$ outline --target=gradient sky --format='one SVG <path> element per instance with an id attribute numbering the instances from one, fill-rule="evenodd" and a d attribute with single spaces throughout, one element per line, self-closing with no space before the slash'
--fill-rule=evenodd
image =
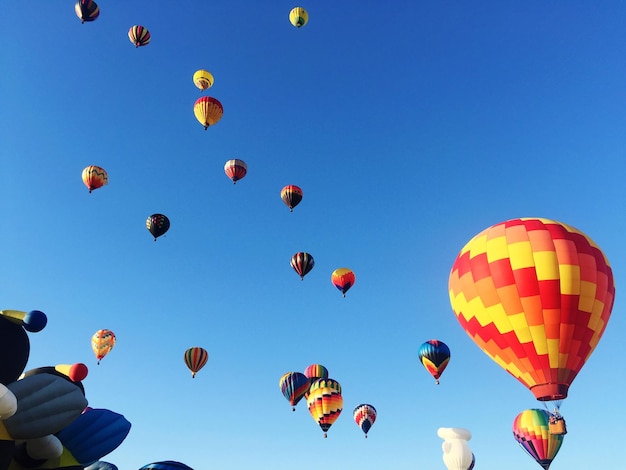
<path id="1" fill-rule="evenodd" d="M 573 384 L 562 409 L 570 431 L 550 470 L 611 468 L 622 444 L 623 390 L 626 384 L 621 285 L 625 270 L 624 161 L 626 154 L 626 3 L 618 1 L 436 1 L 321 1 L 300 4 L 310 12 L 309 24 L 298 30 L 287 21 L 292 3 L 281 1 L 100 1 L 101 17 L 81 25 L 69 1 L 4 2 L 0 10 L 0 221 L 0 309 L 42 310 L 49 316 L 47 329 L 32 335 L 29 368 L 82 361 L 91 369 L 84 383 L 90 406 L 122 413 L 133 425 L 124 444 L 103 459 L 128 470 L 159 460 L 180 460 L 195 469 L 313 470 L 328 466 L 366 470 L 444 469 L 438 427 L 467 427 L 478 470 L 541 468 L 515 442 L 510 429 L 515 416 L 524 409 L 542 406 L 531 393 L 478 349 L 456 321 L 448 300 L 447 279 L 455 256 L 470 238 L 492 224 L 516 217 L 545 217 L 568 223 L 588 234 L 605 252 L 613 268 L 617 294 L 612 318 L 601 342 Z M 342 385 L 345 407 L 326 440 L 301 401 L 294 413 L 277 386 L 283 373 L 304 368 L 321 362 Z M 210 70 L 216 83 L 205 93 L 223 102 L 224 117 L 206 132 L 193 116 L 193 103 L 200 95 L 191 78 L 199 68 Z M 432 338 L 444 341 L 453 353 L 438 387 L 418 361 L 418 346 Z M 114 331 L 119 341 L 99 366 L 89 346 L 92 334 L 103 327 Z M 372 403 L 379 415 L 366 441 L 351 416 L 358 403 Z M 192 379 L 182 360 L 184 350 L 197 344 L 209 350 L 209 363 Z M 92 163 L 108 170 L 109 185 L 90 194 L 81 181 L 81 170 Z M 330 282 L 331 271 L 344 265 L 356 272 L 356 283 L 344 299 Z M 158 211 L 171 219 L 170 231 L 155 243 L 144 226 L 147 216 Z M 315 257 L 315 267 L 302 282 L 288 265 L 292 254 L 305 250 Z M 302 187 L 305 199 L 291 214 L 279 198 L 280 189 L 288 183 Z M 248 175 L 234 186 L 223 173 L 223 164 L 233 157 L 247 162 Z M 148 47 L 134 48 L 126 34 L 133 24 L 145 25 L 153 36 Z"/>

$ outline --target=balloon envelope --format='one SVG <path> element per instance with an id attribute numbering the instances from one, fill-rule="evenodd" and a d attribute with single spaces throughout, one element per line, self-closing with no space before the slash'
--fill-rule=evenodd
<path id="1" fill-rule="evenodd" d="M 247 165 L 244 161 L 237 159 L 231 159 L 226 162 L 224 166 L 224 170 L 226 175 L 235 183 L 247 175 Z"/>
<path id="2" fill-rule="evenodd" d="M 426 369 L 435 379 L 437 384 L 439 384 L 439 380 L 438 380 L 450 361 L 450 351 L 447 345 L 441 341 L 437 340 L 428 340 L 419 347 L 418 355 L 422 364 Z"/>
<path id="3" fill-rule="evenodd" d="M 98 5 L 92 0 L 78 0 L 75 5 L 75 12 L 79 19 L 81 19 L 81 23 L 93 21 L 99 17 L 100 11 Z"/>
<path id="4" fill-rule="evenodd" d="M 82 179 L 85 185 L 88 189 L 90 193 L 95 189 L 97 189 L 107 184 L 108 184 L 108 174 L 103 168 L 93 165 L 85 167 L 82 173 Z"/>
<path id="5" fill-rule="evenodd" d="M 287 185 L 282 188 L 281 193 L 281 198 L 285 204 L 289 207 L 290 211 L 293 211 L 293 208 L 297 206 L 302 200 L 303 196 L 303 192 L 301 188 L 297 186 L 293 185 Z"/>
<path id="6" fill-rule="evenodd" d="M 194 114 L 197 120 L 203 125 L 205 130 L 209 127 L 217 123 L 223 117 L 223 106 L 217 99 L 207 96 L 203 96 L 194 102 Z"/>
<path id="7" fill-rule="evenodd" d="M 212 74 L 206 70 L 200 69 L 195 72 L 193 76 L 193 81 L 196 87 L 203 91 L 211 87 L 214 82 L 214 78 Z"/>
<path id="8" fill-rule="evenodd" d="M 153 214 L 147 218 L 146 223 L 146 227 L 153 236 L 155 241 L 159 237 L 165 234 L 169 230 L 170 226 L 170 222 L 167 216 L 160 214 Z"/>
<path id="9" fill-rule="evenodd" d="M 612 271 L 604 254 L 590 238 L 575 228 L 549 219 L 524 218 L 506 221 L 488 228 L 477 235 L 460 251 L 452 267 L 449 279 L 449 294 L 451 304 L 458 321 L 466 332 L 485 353 L 528 388 L 539 401 L 566 399 L 570 385 L 599 342 L 609 319 L 614 300 L 615 289 Z"/>
<path id="10" fill-rule="evenodd" d="M 205 366 L 208 360 L 208 352 L 204 349 L 200 347 L 191 347 L 185 351 L 184 356 L 184 361 L 186 365 L 192 373 L 192 378 L 195 377 L 196 373 Z"/>
<path id="11" fill-rule="evenodd" d="M 101 329 L 96 332 L 92 337 L 91 342 L 93 351 L 97 359 L 99 364 L 101 359 L 103 358 L 112 350 L 116 343 L 116 337 L 114 333 L 110 330 L 106 329 Z"/>
<path id="12" fill-rule="evenodd" d="M 343 400 L 340 389 L 332 388 L 324 385 L 323 381 L 328 379 L 321 379 L 312 384 L 307 400 L 307 403 L 310 414 L 324 432 L 324 437 L 327 437 L 326 433 L 339 417 L 343 408 Z"/>
<path id="13" fill-rule="evenodd" d="M 279 386 L 283 394 L 292 406 L 294 411 L 297 404 L 305 395 L 308 391 L 310 383 L 308 377 L 299 372 L 288 372 L 282 376 L 279 382 Z"/>
<path id="14" fill-rule="evenodd" d="M 344 297 L 347 291 L 354 285 L 355 281 L 355 275 L 353 271 L 348 268 L 337 268 L 331 275 L 331 281 L 336 288 L 341 291 Z"/>
<path id="15" fill-rule="evenodd" d="M 137 47 L 144 46 L 148 44 L 151 40 L 151 36 L 148 30 L 144 26 L 138 25 L 134 25 L 129 29 L 128 34 L 129 40 Z"/>
<path id="16" fill-rule="evenodd" d="M 309 273 L 313 269 L 314 265 L 314 259 L 312 255 L 308 253 L 304 252 L 298 252 L 291 257 L 290 264 L 294 270 L 301 278 L 303 280 L 305 275 Z"/>
<path id="17" fill-rule="evenodd" d="M 517 415 L 513 422 L 513 434 L 515 439 L 526 452 L 542 467 L 547 470 L 559 451 L 563 442 L 564 435 L 560 434 L 559 435 L 551 434 L 549 428 L 550 412 L 540 409 L 528 409 Z"/>
<path id="18" fill-rule="evenodd" d="M 353 412 L 353 417 L 356 423 L 361 429 L 365 433 L 365 437 L 367 437 L 367 434 L 371 427 L 374 423 L 376 419 L 377 415 L 376 409 L 372 405 L 368 404 L 361 404 L 356 406 Z"/>
<path id="19" fill-rule="evenodd" d="M 308 20 L 308 12 L 304 8 L 300 7 L 295 7 L 290 11 L 289 18 L 293 26 L 299 28 L 307 24 Z"/>

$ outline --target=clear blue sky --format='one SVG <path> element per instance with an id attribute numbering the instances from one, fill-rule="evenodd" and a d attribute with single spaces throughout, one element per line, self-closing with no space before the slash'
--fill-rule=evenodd
<path id="1" fill-rule="evenodd" d="M 614 468 L 615 449 L 622 444 L 623 391 L 626 381 L 622 280 L 625 268 L 624 163 L 626 155 L 626 4 L 619 1 L 435 1 L 321 1 L 300 4 L 310 12 L 309 24 L 299 30 L 290 25 L 287 13 L 297 4 L 281 1 L 100 1 L 101 18 L 81 25 L 68 1 L 3 2 L 0 15 L 0 248 L 0 308 L 46 311 L 49 326 L 31 337 L 30 367 L 84 361 L 91 370 L 84 383 L 90 406 L 120 412 L 133 424 L 129 437 L 106 460 L 128 470 L 159 460 L 178 460 L 196 469 L 314 470 L 326 466 L 371 470 L 444 469 L 438 427 L 465 427 L 474 434 L 470 443 L 479 470 L 541 468 L 514 441 L 510 425 L 520 410 L 541 406 L 528 391 L 478 349 L 457 323 L 448 300 L 447 279 L 456 254 L 480 230 L 506 219 L 531 216 L 556 219 L 581 229 L 599 244 L 613 266 L 617 299 L 605 336 L 573 384 L 562 408 L 569 432 L 551 470 Z M 294 414 L 277 386 L 282 373 L 321 362 L 343 386 L 344 411 L 325 438 L 301 401 Z M 193 103 L 200 95 L 191 78 L 200 67 L 213 72 L 215 84 L 207 93 L 223 102 L 223 120 L 205 132 L 193 115 Z M 418 346 L 433 337 L 448 343 L 453 357 L 438 386 L 418 362 Z M 113 329 L 119 341 L 98 367 L 90 346 L 91 335 L 100 328 Z M 352 408 L 362 402 L 374 404 L 380 414 L 366 441 L 352 418 Z M 186 348 L 198 345 L 210 351 L 208 364 L 193 380 L 181 357 Z M 81 180 L 82 168 L 95 163 L 109 172 L 109 185 L 89 194 Z M 358 279 L 345 298 L 330 284 L 330 272 L 346 265 Z M 288 265 L 292 254 L 304 250 L 315 256 L 315 267 L 302 282 Z M 158 211 L 171 219 L 171 230 L 155 243 L 145 227 L 145 218 Z M 285 184 L 296 184 L 304 190 L 303 202 L 291 214 L 278 195 Z M 222 172 L 226 159 L 246 160 L 249 174 L 234 186 Z M 126 36 L 133 24 L 145 25 L 153 35 L 150 45 L 136 50 Z"/>

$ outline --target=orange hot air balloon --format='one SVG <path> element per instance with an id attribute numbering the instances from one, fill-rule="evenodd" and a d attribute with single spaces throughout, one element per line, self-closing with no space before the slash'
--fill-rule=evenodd
<path id="1" fill-rule="evenodd" d="M 223 117 L 223 106 L 217 99 L 207 96 L 203 96 L 194 102 L 194 114 L 198 121 L 203 125 L 205 130 L 209 127 L 217 123 Z"/>
<path id="2" fill-rule="evenodd" d="M 301 188 L 297 186 L 293 185 L 288 185 L 283 187 L 281 191 L 281 198 L 285 204 L 289 207 L 291 213 L 294 207 L 296 207 L 301 201 L 303 197 L 303 192 Z"/>
<path id="3" fill-rule="evenodd" d="M 111 330 L 105 329 L 101 329 L 96 332 L 92 337 L 91 342 L 93 351 L 99 363 L 113 348 L 115 346 L 116 340 L 115 334 Z"/>
<path id="4" fill-rule="evenodd" d="M 477 345 L 491 358 L 528 388 L 539 401 L 561 400 L 567 397 L 569 387 L 597 345 L 607 325 L 614 302 L 615 286 L 611 267 L 602 251 L 590 238 L 575 228 L 553 220 L 537 218 L 525 218 L 506 221 L 488 228 L 477 235 L 460 251 L 452 267 L 449 279 L 449 294 L 452 307 L 460 324 Z"/>
<path id="5" fill-rule="evenodd" d="M 331 275 L 331 281 L 335 286 L 335 287 L 341 291 L 344 297 L 347 291 L 354 285 L 355 281 L 355 276 L 354 272 L 347 268 L 337 268 Z"/>
<path id="6" fill-rule="evenodd" d="M 204 349 L 200 347 L 191 347 L 185 351 L 184 356 L 184 361 L 188 368 L 192 374 L 192 378 L 194 378 L 197 372 L 204 367 L 208 360 L 208 352 Z"/>
<path id="7" fill-rule="evenodd" d="M 97 189 L 107 184 L 108 184 L 108 176 L 106 171 L 102 168 L 94 165 L 90 165 L 83 170 L 82 175 L 82 179 L 84 183 L 87 187 L 90 193 L 95 189 Z"/>

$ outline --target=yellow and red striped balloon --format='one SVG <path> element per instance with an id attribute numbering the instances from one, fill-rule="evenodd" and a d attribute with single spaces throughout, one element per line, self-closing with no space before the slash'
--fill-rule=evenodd
<path id="1" fill-rule="evenodd" d="M 194 106 L 194 114 L 196 118 L 203 126 L 205 130 L 209 127 L 217 123 L 223 117 L 223 107 L 219 100 L 208 96 L 204 96 L 195 101 Z"/>
<path id="2" fill-rule="evenodd" d="M 151 38 L 150 32 L 143 26 L 139 25 L 134 25 L 129 29 L 128 34 L 129 39 L 138 49 L 138 47 L 147 45 L 150 42 Z"/>
<path id="3" fill-rule="evenodd" d="M 602 251 L 590 238 L 575 228 L 553 220 L 537 218 L 522 218 L 502 222 L 486 229 L 474 237 L 459 253 L 452 267 L 449 279 L 449 294 L 452 307 L 460 324 L 477 345 L 491 358 L 528 388 L 541 401 L 565 399 L 572 382 L 596 347 L 607 325 L 614 302 L 615 286 L 611 267 Z"/>

